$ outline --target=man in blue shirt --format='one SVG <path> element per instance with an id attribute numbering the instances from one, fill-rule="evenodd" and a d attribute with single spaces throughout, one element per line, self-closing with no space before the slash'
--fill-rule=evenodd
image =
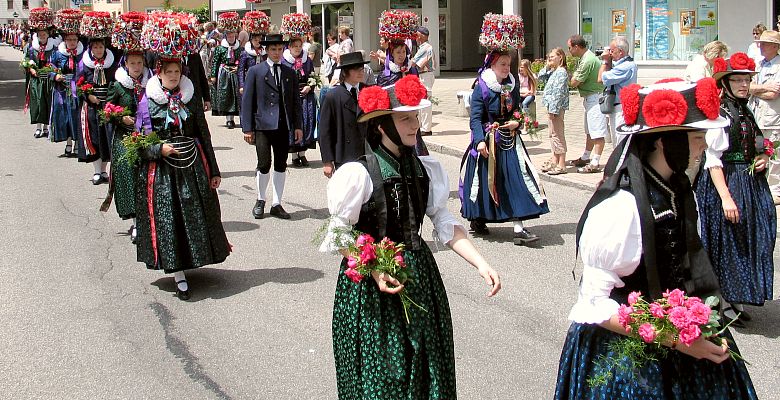
<path id="1" fill-rule="evenodd" d="M 602 55 L 603 63 L 599 70 L 598 81 L 602 83 L 606 86 L 612 86 L 617 94 L 615 101 L 614 111 L 609 116 L 610 138 L 615 148 L 625 136 L 617 133 L 616 128 L 624 123 L 621 101 L 620 100 L 620 91 L 626 86 L 637 83 L 637 66 L 633 59 L 629 56 L 630 47 L 628 40 L 623 36 L 616 36 L 610 43 L 609 47 Z"/>

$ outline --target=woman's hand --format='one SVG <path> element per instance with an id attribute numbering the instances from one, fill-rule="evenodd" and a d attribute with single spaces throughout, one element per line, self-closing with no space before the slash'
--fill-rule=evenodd
<path id="1" fill-rule="evenodd" d="M 304 86 L 301 90 L 300 92 L 301 96 L 305 96 L 311 91 L 311 87 L 309 86 Z"/>
<path id="2" fill-rule="evenodd" d="M 64 82 L 65 80 L 64 76 L 57 74 L 55 77 L 55 81 L 60 82 Z"/>
<path id="3" fill-rule="evenodd" d="M 500 129 L 517 130 L 520 126 L 519 122 L 514 120 L 513 120 L 499 126 Z"/>
<path id="4" fill-rule="evenodd" d="M 215 77 L 214 77 L 210 78 L 211 85 L 212 84 L 216 84 L 217 82 L 217 78 Z"/>
<path id="5" fill-rule="evenodd" d="M 99 103 L 99 101 L 97 97 L 91 94 L 87 96 L 87 98 L 89 102 L 94 103 L 92 104 L 98 105 Z"/>
<path id="6" fill-rule="evenodd" d="M 168 157 L 171 155 L 175 154 L 179 154 L 179 153 L 172 145 L 165 143 L 162 145 L 161 152 L 163 157 Z"/>
<path id="7" fill-rule="evenodd" d="M 755 172 L 759 172 L 763 171 L 767 168 L 769 160 L 769 156 L 765 154 L 761 154 L 761 155 L 756 156 L 754 160 L 755 162 Z"/>
<path id="8" fill-rule="evenodd" d="M 724 199 L 721 199 L 725 218 L 730 222 L 735 224 L 739 222 L 739 211 L 732 197 L 730 196 Z"/>
<path id="9" fill-rule="evenodd" d="M 376 51 L 371 51 L 370 54 L 369 54 L 371 58 L 375 59 L 379 59 L 379 56 Z"/>
<path id="10" fill-rule="evenodd" d="M 488 265 L 483 265 L 478 268 L 479 273 L 485 280 L 488 285 L 492 286 L 491 290 L 488 292 L 487 296 L 490 297 L 494 296 L 501 288 L 501 284 L 499 275 L 493 268 Z"/>
<path id="11" fill-rule="evenodd" d="M 242 95 L 243 95 L 244 89 L 243 87 L 239 89 L 239 93 Z"/>
<path id="12" fill-rule="evenodd" d="M 31 76 L 36 77 L 38 76 L 37 71 L 37 70 L 33 68 L 29 68 Z"/>
<path id="13" fill-rule="evenodd" d="M 677 344 L 675 349 L 685 354 L 698 359 L 706 359 L 719 364 L 725 361 L 729 358 L 728 347 L 727 343 L 724 338 L 721 346 L 711 342 L 703 337 L 700 337 L 689 346 L 682 344 Z"/>
<path id="14" fill-rule="evenodd" d="M 487 158 L 489 154 L 488 151 L 486 143 L 483 141 L 477 145 L 477 150 L 481 156 Z"/>
<path id="15" fill-rule="evenodd" d="M 396 279 L 389 275 L 385 273 L 380 273 L 376 271 L 372 271 L 372 276 L 376 283 L 380 291 L 391 294 L 396 294 L 403 290 L 404 286 Z M 388 287 L 388 283 L 389 284 L 395 287 Z"/>
<path id="16" fill-rule="evenodd" d="M 219 176 L 215 176 L 210 179 L 210 187 L 215 190 L 220 187 L 221 181 L 221 177 Z"/>
<path id="17" fill-rule="evenodd" d="M 129 116 L 123 116 L 122 121 L 122 123 L 128 126 L 132 126 L 135 124 L 135 120 L 133 117 Z"/>

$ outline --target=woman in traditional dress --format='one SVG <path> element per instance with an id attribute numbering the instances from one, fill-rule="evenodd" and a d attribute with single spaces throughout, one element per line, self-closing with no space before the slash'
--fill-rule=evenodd
<path id="1" fill-rule="evenodd" d="M 484 66 L 481 70 L 471 98 L 470 124 L 472 136 L 464 168 L 461 214 L 470 222 L 470 227 L 475 234 L 488 235 L 487 222 L 514 221 L 514 244 L 520 245 L 536 241 L 539 237 L 525 228 L 523 221 L 538 217 L 549 212 L 547 200 L 539 182 L 539 178 L 519 134 L 520 123 L 511 118 L 521 105 L 518 90 L 510 70 L 511 59 L 508 53 L 494 50 L 487 55 Z"/>
<path id="2" fill-rule="evenodd" d="M 220 186 L 221 178 L 210 136 L 197 128 L 196 116 L 190 114 L 189 103 L 193 100 L 194 88 L 192 81 L 182 74 L 181 58 L 196 50 L 194 43 L 179 50 L 168 41 L 172 37 L 196 37 L 194 25 L 189 26 L 186 34 L 177 31 L 183 28 L 174 15 L 152 14 L 147 23 L 152 29 L 144 29 L 144 46 L 160 54 L 161 65 L 156 75 L 149 79 L 146 88 L 146 101 L 140 104 L 138 115 L 144 131 L 155 131 L 163 142 L 138 150 L 141 161 L 136 177 L 137 259 L 149 268 L 174 274 L 177 295 L 182 301 L 190 298 L 190 290 L 183 271 L 207 265 L 222 263 L 231 251 L 221 220 L 221 211 L 216 189 Z"/>
<path id="3" fill-rule="evenodd" d="M 315 95 L 315 91 L 316 85 L 310 85 L 308 79 L 312 76 L 314 69 L 312 60 L 308 57 L 308 53 L 304 52 L 302 48 L 302 40 L 299 36 L 292 39 L 283 54 L 282 64 L 289 66 L 294 70 L 298 78 L 302 109 L 303 131 L 303 140 L 296 142 L 295 138 L 292 133 L 290 136 L 290 147 L 289 151 L 292 155 L 292 165 L 298 167 L 308 167 L 309 163 L 305 155 L 307 150 L 316 148 L 317 139 L 315 136 L 315 131 L 317 120 L 317 101 Z"/>
<path id="4" fill-rule="evenodd" d="M 30 10 L 30 28 L 34 31 L 32 43 L 25 51 L 24 57 L 29 60 L 31 64 L 26 70 L 27 95 L 31 124 L 36 124 L 34 138 L 48 137 L 52 95 L 52 83 L 50 74 L 46 73 L 39 74 L 37 70 L 50 66 L 51 56 L 58 43 L 51 37 L 54 26 L 54 14 L 49 8 L 40 7 Z"/>
<path id="5" fill-rule="evenodd" d="M 237 12 L 226 12 L 219 15 L 218 20 L 218 30 L 225 35 L 220 45 L 214 49 L 211 74 L 211 81 L 213 86 L 212 101 L 212 116 L 225 116 L 227 129 L 234 129 L 236 125 L 233 117 L 240 115 L 240 105 L 241 101 L 239 89 L 238 67 L 243 51 L 237 38 L 237 33 L 240 28 L 240 22 Z"/>
<path id="6" fill-rule="evenodd" d="M 724 299 L 732 305 L 725 310 L 725 316 L 730 319 L 738 318 L 735 324 L 742 326 L 752 318 L 743 309 L 742 304 L 762 306 L 766 300 L 773 300 L 773 254 L 776 236 L 776 212 L 766 178 L 766 170 L 769 160 L 765 147 L 764 138 L 748 105 L 750 83 L 755 69 L 755 62 L 744 53 L 734 53 L 729 60 L 718 59 L 714 61 L 714 77 L 722 91 L 721 114 L 732 122 L 726 129 L 707 132 L 708 146 L 702 172 L 697 181 L 696 192 L 700 214 L 702 243 L 709 253 L 714 269 L 718 276 Z"/>
<path id="7" fill-rule="evenodd" d="M 500 279 L 471 243 L 463 226 L 446 208 L 450 190 L 445 170 L 433 157 L 417 157 L 413 150 L 419 125 L 416 111 L 428 105 L 425 88 L 415 75 L 401 79 L 393 88 L 370 87 L 361 91 L 360 106 L 365 112 L 361 117 L 361 122 L 369 121 L 372 151 L 362 161 L 346 163 L 335 172 L 328 184 L 328 202 L 331 218 L 321 251 L 340 251 L 345 254 L 344 246 L 352 237 L 345 232 L 351 228 L 371 235 L 378 243 L 384 236 L 405 246 L 403 257 L 408 269 L 413 272 L 413 282 L 404 285 L 393 277 L 376 273 L 356 284 L 346 276 L 347 258 L 343 259 L 337 283 L 332 324 L 334 353 L 337 377 L 338 397 L 343 400 L 374 399 L 453 399 L 457 397 L 455 379 L 455 360 L 451 317 L 445 288 L 433 255 L 419 232 L 425 214 L 431 219 L 438 238 L 476 268 L 491 288 L 487 296 L 493 296 L 501 289 Z M 408 323 L 399 294 L 402 290 L 427 312 L 410 306 Z"/>
<path id="8" fill-rule="evenodd" d="M 80 113 L 82 105 L 81 100 L 77 93 L 75 77 L 83 55 L 84 47 L 79 38 L 79 30 L 83 13 L 76 9 L 64 9 L 57 12 L 56 25 L 63 37 L 64 41 L 58 45 L 57 51 L 52 54 L 51 64 L 60 71 L 52 73 L 54 81 L 51 121 L 51 132 L 50 141 L 55 142 L 67 141 L 64 152 L 60 157 L 75 158 L 77 153 L 73 151 L 73 140 L 79 141 L 81 133 Z"/>
<path id="9" fill-rule="evenodd" d="M 108 182 L 108 164 L 111 159 L 111 126 L 100 123 L 99 112 L 104 108 L 109 87 L 114 81 L 114 74 L 117 67 L 114 53 L 106 47 L 107 40 L 111 35 L 113 20 L 110 14 L 106 12 L 93 11 L 85 13 L 81 26 L 81 34 L 89 39 L 88 49 L 84 53 L 75 78 L 77 87 L 83 87 L 86 83 L 92 86 L 93 93 L 81 95 L 83 104 L 81 113 L 82 129 L 81 139 L 77 147 L 79 161 L 93 163 L 94 173 L 91 180 L 94 185 Z"/>
<path id="10" fill-rule="evenodd" d="M 631 135 L 614 150 L 606 168 L 606 180 L 596 191 L 582 215 L 577 230 L 578 251 L 584 265 L 577 301 L 569 315 L 571 322 L 561 355 L 554 399 L 756 399 L 756 394 L 744 362 L 730 358 L 727 345 L 716 344 L 702 336 L 688 344 L 680 343 L 680 334 L 660 339 L 669 350 L 661 352 L 652 345 L 645 347 L 649 361 L 633 366 L 615 350 L 629 333 L 620 322 L 618 312 L 620 304 L 628 305 L 630 292 L 640 292 L 648 302 L 660 299 L 665 290 L 683 289 L 687 295 L 702 298 L 718 293 L 718 282 L 697 234 L 696 204 L 685 169 L 705 150 L 705 129 L 720 129 L 729 123 L 718 115 L 719 101 L 715 81 L 706 77 L 697 84 L 682 82 L 661 84 L 642 89 L 636 84 L 621 90 L 626 124 L 618 128 L 619 132 Z M 658 103 L 673 104 L 682 112 L 667 113 Z M 733 351 L 739 352 L 727 330 L 724 335 Z M 616 358 L 620 364 L 608 362 Z"/>
<path id="11" fill-rule="evenodd" d="M 265 34 L 267 34 L 270 21 L 266 14 L 261 11 L 251 11 L 246 13 L 242 21 L 244 29 L 250 36 L 250 40 L 244 45 L 244 50 L 241 54 L 238 70 L 240 93 L 243 94 L 246 75 L 249 69 L 256 64 L 265 60 L 266 56 L 265 50 L 261 43 Z"/>
<path id="12" fill-rule="evenodd" d="M 383 63 L 384 69 L 377 78 L 377 84 L 383 87 L 391 85 L 398 81 L 401 78 L 409 74 L 415 75 L 419 75 L 417 67 L 410 59 L 410 50 L 403 41 L 389 41 L 386 58 Z"/>

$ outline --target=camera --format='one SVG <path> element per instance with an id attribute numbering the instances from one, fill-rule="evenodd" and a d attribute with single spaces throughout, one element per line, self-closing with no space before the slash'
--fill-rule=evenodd
<path id="1" fill-rule="evenodd" d="M 598 48 L 594 50 L 594 52 L 597 57 L 601 57 L 602 55 L 607 49 L 602 47 L 603 48 Z"/>

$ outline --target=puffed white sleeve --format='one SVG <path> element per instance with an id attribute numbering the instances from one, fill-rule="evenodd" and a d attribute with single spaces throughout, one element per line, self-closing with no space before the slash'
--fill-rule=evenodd
<path id="1" fill-rule="evenodd" d="M 328 208 L 331 216 L 327 228 L 324 239 L 319 249 L 320 252 L 336 252 L 354 240 L 349 231 L 359 218 L 362 205 L 370 199 L 373 189 L 373 185 L 369 173 L 361 163 L 351 162 L 343 165 L 334 173 L 327 185 Z"/>
<path id="2" fill-rule="evenodd" d="M 569 320 L 580 323 L 602 323 L 618 312 L 619 304 L 609 297 L 613 288 L 625 286 L 621 278 L 633 273 L 639 264 L 642 255 L 641 226 L 634 196 L 629 192 L 621 190 L 590 210 L 581 235 L 580 244 L 580 252 L 584 266 L 577 301 L 570 311 Z"/>
<path id="3" fill-rule="evenodd" d="M 461 229 L 467 236 L 467 231 L 461 222 L 449 212 L 447 206 L 450 190 L 448 177 L 446 172 L 442 166 L 436 159 L 431 156 L 421 156 L 419 158 L 423 165 L 429 177 L 430 181 L 427 207 L 426 212 L 433 224 L 434 228 L 433 236 L 435 240 L 448 244 L 454 237 L 455 229 Z"/>
<path id="4" fill-rule="evenodd" d="M 728 150 L 729 146 L 729 141 L 728 126 L 727 128 L 715 129 L 708 129 L 705 135 L 705 140 L 707 144 L 707 149 L 705 150 L 706 158 L 704 165 L 705 170 L 714 167 L 723 167 L 721 157 L 724 151 Z"/>

